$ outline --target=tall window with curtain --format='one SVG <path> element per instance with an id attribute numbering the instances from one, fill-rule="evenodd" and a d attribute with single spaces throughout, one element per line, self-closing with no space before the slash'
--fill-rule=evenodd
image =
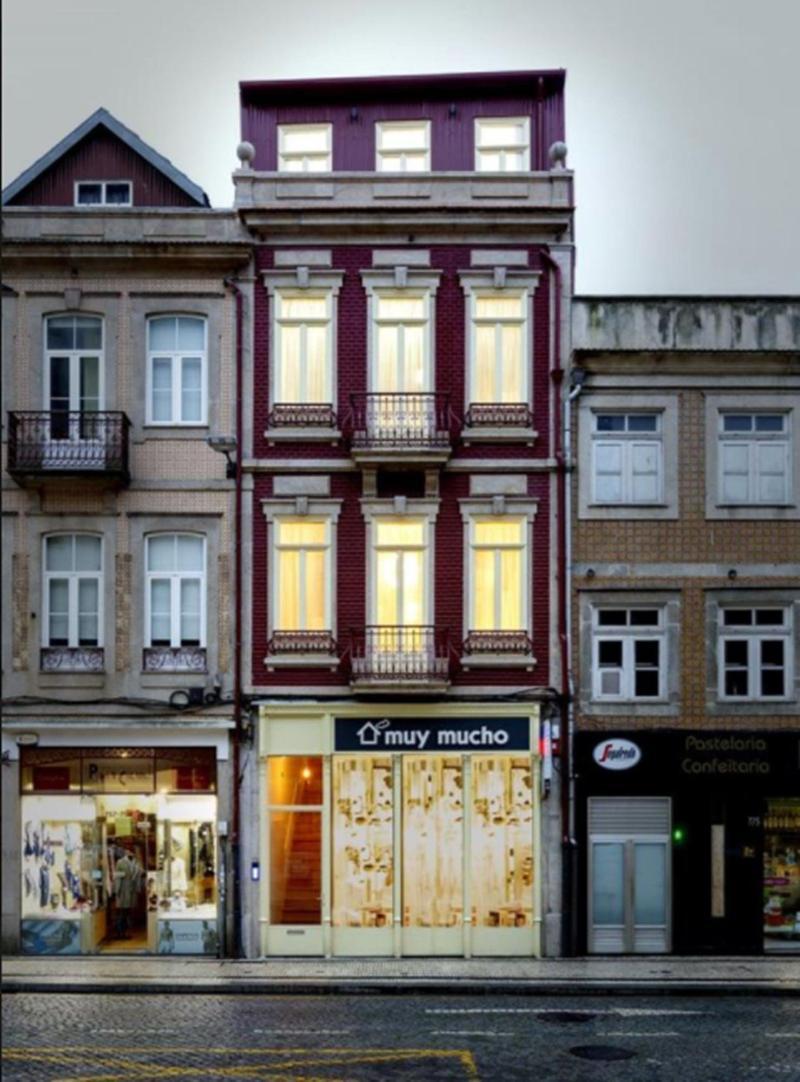
<path id="1" fill-rule="evenodd" d="M 526 535 L 527 525 L 524 518 L 503 517 L 499 518 L 478 518 L 471 523 L 469 581 L 471 585 L 470 632 L 502 632 L 527 630 L 527 618 L 525 598 L 527 586 L 526 563 Z"/>
<path id="2" fill-rule="evenodd" d="M 274 608 L 274 629 L 279 632 L 331 630 L 329 557 L 331 523 L 324 519 L 301 519 L 277 518 L 274 527 L 274 571 L 273 586 Z"/>
<path id="3" fill-rule="evenodd" d="M 205 318 L 190 316 L 159 316 L 148 319 L 148 397 L 147 420 L 149 424 L 191 425 L 205 425 L 207 421 L 207 329 Z"/>
<path id="4" fill-rule="evenodd" d="M 44 568 L 44 592 L 46 616 L 44 623 L 44 646 L 77 648 L 83 646 L 100 646 L 102 642 L 101 608 L 102 604 L 102 542 L 99 537 L 86 534 L 59 534 L 45 537 Z"/>
<path id="5" fill-rule="evenodd" d="M 206 647 L 206 567 L 205 538 L 197 534 L 152 534 L 146 540 L 146 600 L 147 620 L 146 637 L 148 646 L 175 647 L 187 646 Z"/>
<path id="6" fill-rule="evenodd" d="M 495 291 L 472 295 L 472 323 L 473 343 L 470 379 L 470 402 L 477 404 L 523 404 L 528 402 L 526 331 L 526 294 L 503 291 Z"/>
<path id="7" fill-rule="evenodd" d="M 274 403 L 279 404 L 329 404 L 333 402 L 332 371 L 332 295 L 330 290 L 316 293 L 280 291 L 275 293 L 275 340 L 274 344 L 275 362 L 273 386 Z"/>

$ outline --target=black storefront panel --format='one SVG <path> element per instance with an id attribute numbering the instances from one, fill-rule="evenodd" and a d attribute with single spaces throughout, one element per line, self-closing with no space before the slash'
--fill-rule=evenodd
<path id="1" fill-rule="evenodd" d="M 590 797 L 669 797 L 672 805 L 671 853 L 671 937 L 673 953 L 761 953 L 764 948 L 765 865 L 763 859 L 769 800 L 800 798 L 800 735 L 795 732 L 639 732 L 619 730 L 607 733 L 581 733 L 576 736 L 577 822 L 580 851 L 578 886 L 580 950 L 588 949 L 587 913 L 587 802 Z"/>

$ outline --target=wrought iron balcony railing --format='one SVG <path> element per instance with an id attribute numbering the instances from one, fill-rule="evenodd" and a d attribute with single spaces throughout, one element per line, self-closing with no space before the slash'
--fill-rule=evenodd
<path id="1" fill-rule="evenodd" d="M 337 423 L 336 412 L 331 404 L 313 403 L 275 403 L 268 417 L 269 428 L 294 427 L 302 428 L 315 427 L 324 427 L 335 428 Z"/>
<path id="2" fill-rule="evenodd" d="M 106 476 L 129 481 L 129 420 L 125 413 L 117 411 L 82 412 L 78 411 L 9 412 L 8 447 L 8 471 L 13 475 L 55 475 Z"/>
<path id="3" fill-rule="evenodd" d="M 143 672 L 154 673 L 160 672 L 175 673 L 207 673 L 207 655 L 205 647 L 193 646 L 170 647 L 166 646 L 152 646 L 143 648 Z"/>
<path id="4" fill-rule="evenodd" d="M 465 424 L 469 427 L 512 427 L 529 428 L 533 426 L 533 416 L 530 409 L 526 403 L 472 403 L 467 411 L 465 418 Z"/>
<path id="5" fill-rule="evenodd" d="M 372 625 L 351 633 L 351 677 L 354 684 L 440 684 L 448 681 L 450 664 L 449 635 L 447 631 L 429 626 L 405 625 Z"/>
<path id="6" fill-rule="evenodd" d="M 533 651 L 533 643 L 526 631 L 509 631 L 482 630 L 478 631 L 470 631 L 462 647 L 464 655 L 488 654 L 530 656 Z"/>
<path id="7" fill-rule="evenodd" d="M 271 655 L 293 655 L 314 654 L 333 655 L 337 653 L 337 644 L 329 630 L 306 631 L 302 630 L 275 630 L 268 642 L 267 652 Z"/>
<path id="8" fill-rule="evenodd" d="M 448 452 L 452 445 L 454 423 L 447 394 L 393 392 L 357 394 L 351 395 L 351 414 L 347 428 L 351 446 L 354 451 L 413 451 Z"/>
<path id="9" fill-rule="evenodd" d="M 41 648 L 40 659 L 40 668 L 43 673 L 66 672 L 78 672 L 101 673 L 105 670 L 104 651 L 103 647 L 89 646 L 74 647 L 62 646 L 49 646 Z"/>

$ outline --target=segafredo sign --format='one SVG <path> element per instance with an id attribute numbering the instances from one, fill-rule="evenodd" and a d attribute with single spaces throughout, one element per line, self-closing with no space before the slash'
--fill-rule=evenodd
<path id="1" fill-rule="evenodd" d="M 529 719 L 525 717 L 497 718 L 335 718 L 335 751 L 421 752 L 471 750 L 520 751 L 529 749 Z"/>
<path id="2" fill-rule="evenodd" d="M 641 749 L 634 743 L 626 739 L 618 738 L 611 738 L 598 743 L 593 750 L 594 761 L 602 768 L 610 770 L 626 770 L 636 765 L 642 758 Z"/>

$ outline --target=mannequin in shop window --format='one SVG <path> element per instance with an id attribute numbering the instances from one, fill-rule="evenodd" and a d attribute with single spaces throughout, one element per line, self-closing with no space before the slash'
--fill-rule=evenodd
<path id="1" fill-rule="evenodd" d="M 117 938 L 127 939 L 130 925 L 130 912 L 136 905 L 143 878 L 143 869 L 134 854 L 127 850 L 122 850 L 116 862 L 114 873 L 114 892 L 116 911 L 116 924 L 115 931 Z"/>

